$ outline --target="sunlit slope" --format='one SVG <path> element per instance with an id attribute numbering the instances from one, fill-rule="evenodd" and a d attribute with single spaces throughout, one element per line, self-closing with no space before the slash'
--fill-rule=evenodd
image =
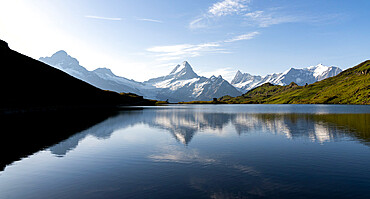
<path id="1" fill-rule="evenodd" d="M 220 97 L 220 101 L 228 103 L 257 103 L 266 104 L 370 104 L 370 62 L 369 60 L 342 72 L 336 76 L 305 86 L 299 86 L 295 83 L 285 86 L 274 85 L 267 83 L 249 91 L 241 96 L 233 98 L 228 96 Z"/>

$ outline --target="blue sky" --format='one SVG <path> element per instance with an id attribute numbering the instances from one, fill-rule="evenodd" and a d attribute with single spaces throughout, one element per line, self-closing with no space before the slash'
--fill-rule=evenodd
<path id="1" fill-rule="evenodd" d="M 72 56 L 78 59 L 83 66 L 90 70 L 100 67 L 110 68 L 118 75 L 140 81 L 169 73 L 175 65 L 187 59 L 198 74 L 206 76 L 221 75 L 230 81 L 237 70 L 254 74 L 264 75 L 283 71 L 291 67 L 300 68 L 318 64 L 339 66 L 343 69 L 353 66 L 369 58 L 370 54 L 370 11 L 370 1 L 366 0 L 324 0 L 299 1 L 287 0 L 136 0 L 117 1 L 105 0 L 10 0 L 0 2 L 0 38 L 8 42 L 11 48 L 36 59 L 43 56 L 49 56 L 59 50 L 65 50 Z"/>

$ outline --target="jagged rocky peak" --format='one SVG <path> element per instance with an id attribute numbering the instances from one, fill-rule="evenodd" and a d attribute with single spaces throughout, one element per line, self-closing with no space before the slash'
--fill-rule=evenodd
<path id="1" fill-rule="evenodd" d="M 239 69 L 235 75 L 233 80 L 237 81 L 238 80 L 242 79 L 244 75 Z"/>
<path id="2" fill-rule="evenodd" d="M 51 56 L 54 57 L 65 57 L 69 55 L 65 52 L 67 51 L 61 50 L 60 50 L 56 52 Z"/>
<path id="3" fill-rule="evenodd" d="M 231 84 L 235 84 L 240 82 L 241 81 L 243 77 L 243 74 L 239 69 L 236 74 L 233 79 L 232 78 Z"/>
<path id="4" fill-rule="evenodd" d="M 63 50 L 59 50 L 50 57 L 41 57 L 39 60 L 43 62 L 54 66 L 58 64 L 62 67 L 68 67 L 68 68 L 72 66 L 79 66 L 79 61 L 76 59 L 70 56 L 67 52 Z"/>
<path id="5" fill-rule="evenodd" d="M 44 58 L 48 58 L 58 61 L 56 60 L 60 61 L 63 60 L 68 61 L 72 60 L 73 62 L 74 60 L 78 63 L 77 59 L 75 59 L 69 55 L 68 55 L 66 51 L 62 50 L 60 50 L 56 52 L 50 57 L 46 57 Z"/>
<path id="6" fill-rule="evenodd" d="M 190 70 L 192 70 L 192 68 L 188 62 L 186 61 L 185 61 L 180 65 L 181 64 L 176 65 L 174 69 L 172 70 L 170 74 L 175 74 L 185 70 L 185 71 Z"/>
<path id="7" fill-rule="evenodd" d="M 239 82 L 243 77 L 243 73 L 241 72 L 240 71 L 239 69 L 238 72 L 237 71 L 232 81 L 230 82 L 233 83 L 234 82 L 235 83 Z"/>
<path id="8" fill-rule="evenodd" d="M 338 68 L 334 66 L 326 66 L 320 63 L 320 64 L 313 66 L 307 67 L 306 69 L 313 72 L 317 73 L 321 73 L 329 70 L 332 68 Z"/>
<path id="9" fill-rule="evenodd" d="M 174 75 L 179 78 L 179 77 L 186 78 L 194 78 L 199 77 L 193 70 L 190 64 L 186 61 L 184 61 L 181 65 L 177 65 L 171 72 L 170 75 Z"/>
<path id="10" fill-rule="evenodd" d="M 237 84 L 248 80 L 255 79 L 261 79 L 261 76 L 254 76 L 248 73 L 242 73 L 239 69 L 236 74 L 233 79 L 232 78 L 231 84 Z"/>
<path id="11" fill-rule="evenodd" d="M 93 72 L 102 74 L 106 74 L 113 75 L 114 77 L 114 73 L 110 70 L 112 69 L 107 68 L 103 67 L 105 68 L 98 68 L 93 71 Z"/>
<path id="12" fill-rule="evenodd" d="M 223 80 L 223 77 L 220 75 L 216 77 L 215 78 L 216 81 L 221 80 Z"/>
<path id="13" fill-rule="evenodd" d="M 176 74 L 174 73 L 178 72 L 178 70 L 181 66 L 179 65 L 180 64 L 176 65 L 174 69 L 169 73 L 171 74 Z"/>
<path id="14" fill-rule="evenodd" d="M 220 81 L 224 81 L 224 80 L 221 75 L 217 76 L 217 77 L 213 75 L 209 78 L 208 79 L 208 80 L 206 81 L 215 83 Z"/>
<path id="15" fill-rule="evenodd" d="M 307 67 L 307 69 L 311 69 L 324 68 L 329 68 L 329 67 L 324 65 L 321 63 L 318 64 L 314 66 Z"/>
<path id="16" fill-rule="evenodd" d="M 190 63 L 189 65 L 188 61 L 183 61 L 182 65 L 184 65 L 186 67 L 190 67 L 191 69 Z"/>
<path id="17" fill-rule="evenodd" d="M 342 71 L 340 68 L 333 66 L 328 67 L 322 64 L 317 64 L 319 65 L 312 66 L 305 68 L 290 68 L 282 73 L 277 73 L 271 74 L 264 76 L 257 76 L 251 75 L 247 73 L 239 73 L 238 71 L 231 84 L 245 92 L 261 85 L 267 82 L 277 85 L 287 85 L 294 82 L 301 86 L 305 85 L 306 83 L 309 84 L 322 80 L 326 78 L 334 76 L 338 74 Z"/>

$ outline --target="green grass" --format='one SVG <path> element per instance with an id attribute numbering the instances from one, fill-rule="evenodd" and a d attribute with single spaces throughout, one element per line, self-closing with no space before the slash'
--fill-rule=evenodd
<path id="1" fill-rule="evenodd" d="M 188 102 L 180 102 L 177 104 L 227 104 L 226 102 L 216 101 L 192 101 Z"/>
<path id="2" fill-rule="evenodd" d="M 286 86 L 280 86 L 267 83 L 249 91 L 241 96 L 235 98 L 228 96 L 221 97 L 219 101 L 231 104 L 235 103 L 240 104 L 246 103 L 259 104 L 370 104 L 370 61 L 366 61 L 354 67 L 344 71 L 336 76 L 305 86 L 299 86 L 294 83 Z"/>
<path id="3" fill-rule="evenodd" d="M 169 104 L 169 102 L 167 101 L 157 101 L 156 100 L 155 105 L 162 105 Z"/>

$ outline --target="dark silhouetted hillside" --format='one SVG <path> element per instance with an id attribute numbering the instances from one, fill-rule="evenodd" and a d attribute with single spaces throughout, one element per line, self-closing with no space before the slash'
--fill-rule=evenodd
<path id="1" fill-rule="evenodd" d="M 0 77 L 1 93 L 0 110 L 4 111 L 21 110 L 40 110 L 73 108 L 112 107 L 120 105 L 141 105 L 152 104 L 155 102 L 143 99 L 143 97 L 132 94 L 120 94 L 113 92 L 101 90 L 69 75 L 59 70 L 10 49 L 5 41 L 0 41 L 1 79 Z"/>

